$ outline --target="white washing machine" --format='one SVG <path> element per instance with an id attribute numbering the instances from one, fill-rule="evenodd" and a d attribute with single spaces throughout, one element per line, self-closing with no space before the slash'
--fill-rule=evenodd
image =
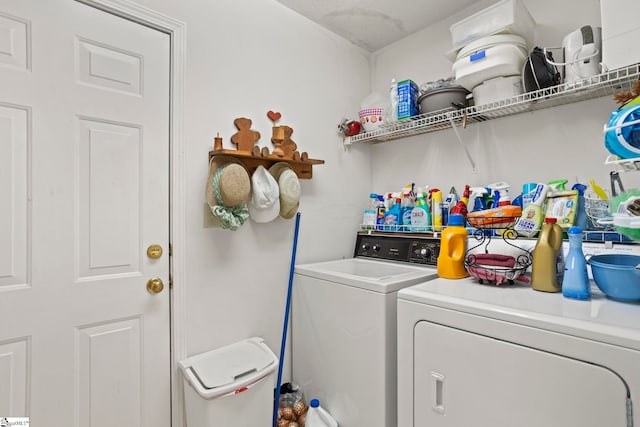
<path id="1" fill-rule="evenodd" d="M 341 427 L 395 427 L 397 418 L 396 405 L 396 333 L 397 293 L 400 289 L 437 277 L 435 265 L 439 249 L 439 240 L 431 237 L 367 234 L 358 234 L 354 258 L 296 266 L 293 287 L 292 314 L 292 357 L 293 381 L 300 385 L 307 399 L 317 398 L 325 409 L 329 411 Z"/>
<path id="2" fill-rule="evenodd" d="M 438 279 L 401 290 L 398 295 L 398 427 L 458 427 L 462 426 L 497 427 L 626 427 L 640 424 L 640 304 L 627 304 L 609 300 L 593 285 L 591 302 L 565 299 L 561 294 L 538 292 L 523 284 L 497 286 L 479 283 L 471 278 L 458 280 Z"/>

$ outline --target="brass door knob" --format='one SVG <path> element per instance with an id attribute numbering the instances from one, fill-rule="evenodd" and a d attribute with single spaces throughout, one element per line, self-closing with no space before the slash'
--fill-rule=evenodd
<path id="1" fill-rule="evenodd" d="M 155 294 L 160 293 L 164 289 L 164 285 L 162 279 L 158 278 L 152 278 L 148 280 L 147 285 L 147 289 L 149 293 Z"/>

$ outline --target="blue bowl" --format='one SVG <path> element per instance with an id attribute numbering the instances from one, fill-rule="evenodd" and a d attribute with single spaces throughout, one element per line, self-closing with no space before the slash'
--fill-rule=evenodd
<path id="1" fill-rule="evenodd" d="M 640 302 L 640 269 L 635 269 L 640 262 L 640 256 L 621 254 L 603 254 L 590 257 L 589 262 L 594 280 L 599 289 L 610 299 L 625 302 Z"/>

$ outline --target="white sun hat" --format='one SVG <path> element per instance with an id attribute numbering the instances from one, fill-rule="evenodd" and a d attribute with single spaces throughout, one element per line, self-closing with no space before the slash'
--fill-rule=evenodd
<path id="1" fill-rule="evenodd" d="M 280 197 L 278 184 L 274 177 L 262 166 L 258 166 L 251 178 L 252 187 L 251 190 L 251 198 L 248 205 L 250 218 L 254 221 L 260 223 L 266 223 L 271 221 L 278 217 L 280 210 Z"/>

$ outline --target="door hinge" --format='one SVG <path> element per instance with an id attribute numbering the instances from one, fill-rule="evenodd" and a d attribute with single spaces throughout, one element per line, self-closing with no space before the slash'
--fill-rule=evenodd
<path id="1" fill-rule="evenodd" d="M 173 244 L 169 243 L 168 248 L 169 256 L 172 256 L 172 245 Z"/>
<path id="2" fill-rule="evenodd" d="M 169 288 L 172 289 L 173 289 L 173 280 L 171 276 L 169 278 Z"/>
<path id="3" fill-rule="evenodd" d="M 633 412 L 632 401 L 630 397 L 628 397 L 626 402 L 627 410 L 627 427 L 633 427 Z"/>

